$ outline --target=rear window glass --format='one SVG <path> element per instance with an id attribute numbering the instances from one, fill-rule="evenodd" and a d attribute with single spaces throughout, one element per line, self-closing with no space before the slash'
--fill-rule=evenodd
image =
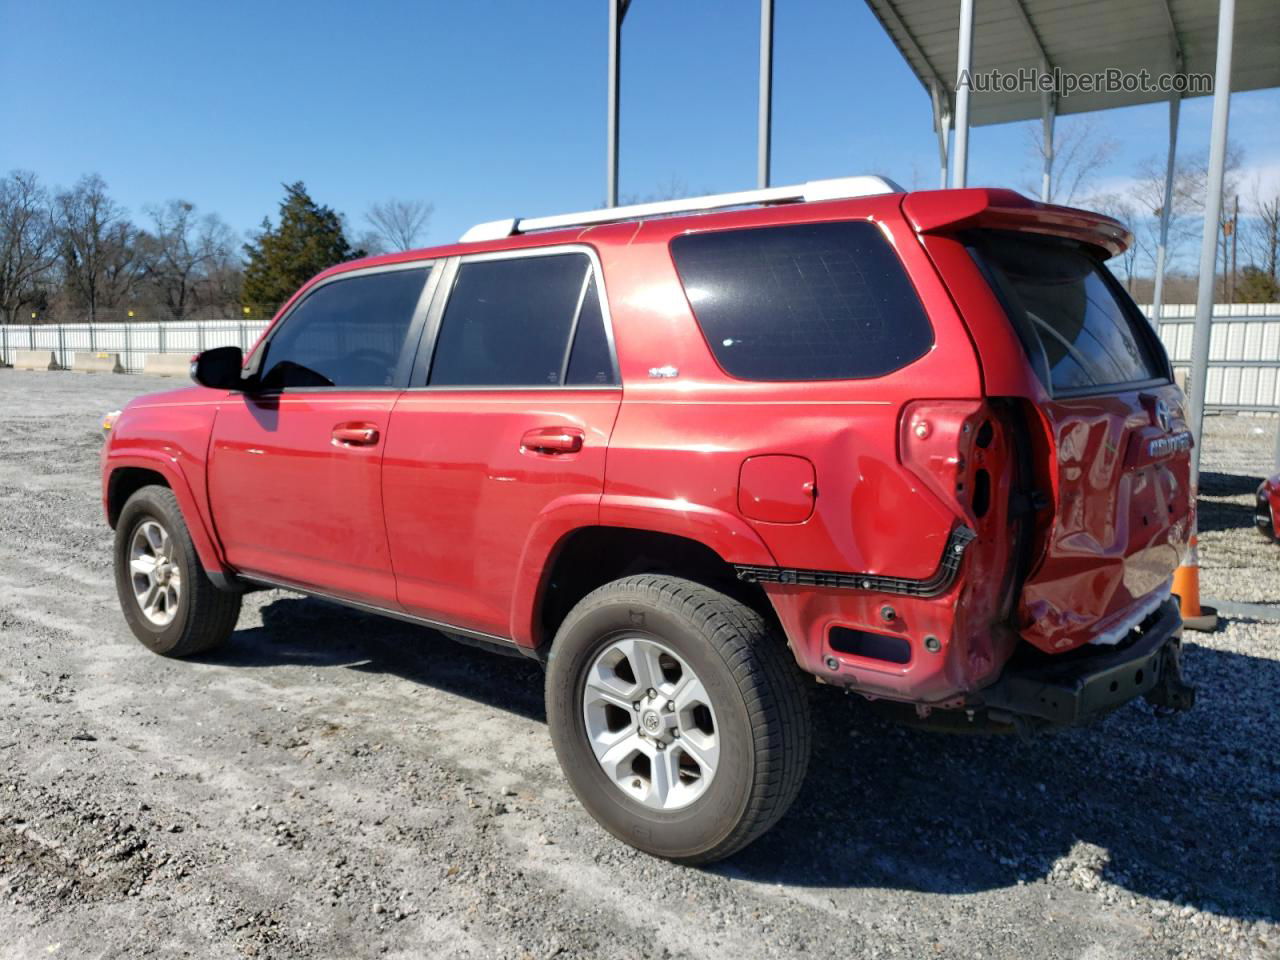
<path id="1" fill-rule="evenodd" d="M 1127 302 L 1127 296 L 1099 260 L 1070 242 L 992 233 L 971 238 L 970 249 L 983 266 L 1010 316 L 1037 372 L 1055 394 L 1138 382 L 1167 376 L 1164 361 L 1152 344 L 1152 338 L 1138 325 L 1147 323 Z"/>
<path id="2" fill-rule="evenodd" d="M 856 379 L 885 375 L 919 358 L 933 345 L 933 330 L 898 257 L 878 228 L 867 221 L 807 224 L 690 234 L 672 240 L 671 252 L 691 307 L 716 359 L 727 373 L 741 379 L 766 381 Z"/>

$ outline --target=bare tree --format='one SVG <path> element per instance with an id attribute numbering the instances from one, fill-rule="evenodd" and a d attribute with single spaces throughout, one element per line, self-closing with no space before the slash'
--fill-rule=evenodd
<path id="1" fill-rule="evenodd" d="M 1124 276 L 1125 285 L 1130 294 L 1134 294 L 1135 276 L 1135 266 L 1140 255 L 1144 251 L 1145 245 L 1143 235 L 1134 227 L 1143 214 L 1131 196 L 1117 193 L 1095 195 L 1084 202 L 1088 207 L 1110 216 L 1127 226 L 1134 237 L 1134 242 L 1127 247 L 1117 259 Z"/>
<path id="2" fill-rule="evenodd" d="M 421 246 L 421 240 L 425 236 L 434 208 L 433 204 L 418 200 L 405 200 L 391 199 L 384 202 L 373 204 L 366 213 L 366 218 L 374 233 L 386 247 L 398 251 L 407 251 Z"/>
<path id="3" fill-rule="evenodd" d="M 42 283 L 56 261 L 56 251 L 48 193 L 31 171 L 14 170 L 8 177 L 0 178 L 0 311 L 6 324 L 16 322 L 17 315 L 24 305 L 36 302 Z"/>
<path id="4" fill-rule="evenodd" d="M 1274 281 L 1280 282 L 1280 198 L 1280 193 L 1274 193 L 1268 198 L 1260 179 L 1254 179 L 1251 198 L 1251 215 L 1246 236 L 1246 249 L 1254 264 Z"/>
<path id="5" fill-rule="evenodd" d="M 115 306 L 131 291 L 138 277 L 136 229 L 126 216 L 125 211 L 108 196 L 106 182 L 96 174 L 82 177 L 71 190 L 60 192 L 55 199 L 55 232 L 66 287 L 87 311 L 90 323 L 96 320 L 98 310 Z"/>
<path id="6" fill-rule="evenodd" d="M 195 205 L 181 200 L 172 200 L 164 205 L 147 209 L 155 228 L 138 236 L 138 246 L 141 271 L 147 283 L 155 292 L 174 320 L 184 320 L 198 307 L 211 301 L 208 280 L 218 267 L 224 267 L 232 257 L 233 237 L 230 228 L 216 215 L 197 216 Z"/>
<path id="7" fill-rule="evenodd" d="M 1097 122 L 1092 116 L 1057 121 L 1053 145 L 1049 202 L 1070 205 L 1081 200 L 1088 192 L 1092 183 L 1114 158 L 1120 144 L 1114 139 L 1103 135 Z M 1043 169 L 1046 145 L 1043 138 L 1040 124 L 1037 122 L 1026 127 L 1029 156 L 1036 158 L 1037 172 Z M 1040 190 L 1038 177 L 1034 185 L 1027 183 L 1023 188 L 1039 198 Z"/>

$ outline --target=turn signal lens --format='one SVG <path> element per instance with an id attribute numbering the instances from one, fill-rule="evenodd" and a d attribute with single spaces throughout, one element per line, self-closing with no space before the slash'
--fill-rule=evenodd
<path id="1" fill-rule="evenodd" d="M 121 410 L 115 410 L 104 415 L 101 425 L 104 435 L 109 434 L 113 428 L 116 422 L 121 414 Z"/>

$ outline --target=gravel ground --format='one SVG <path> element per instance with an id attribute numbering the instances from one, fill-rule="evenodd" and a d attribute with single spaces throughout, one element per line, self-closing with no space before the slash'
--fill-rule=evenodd
<path id="1" fill-rule="evenodd" d="M 1034 739 L 958 737 L 894 727 L 833 690 L 815 689 L 817 750 L 806 790 L 783 823 L 747 851 L 712 869 L 679 868 L 629 850 L 594 825 L 562 782 L 545 729 L 539 667 L 458 646 L 432 633 L 274 591 L 250 597 L 230 647 L 197 662 L 168 662 L 134 642 L 118 611 L 110 576 L 110 538 L 98 506 L 98 416 L 135 394 L 173 386 L 149 378 L 0 372 L 0 957 L 627 957 L 780 956 L 1104 958 L 1280 956 L 1280 624 L 1233 618 L 1219 633 L 1192 637 L 1185 662 L 1202 700 L 1193 712 L 1162 720 L 1138 702 L 1089 727 Z M 1249 494 L 1268 462 L 1274 421 L 1213 418 L 1206 454 L 1205 592 L 1273 604 L 1280 600 L 1280 548 L 1264 545 L 1249 527 Z"/>

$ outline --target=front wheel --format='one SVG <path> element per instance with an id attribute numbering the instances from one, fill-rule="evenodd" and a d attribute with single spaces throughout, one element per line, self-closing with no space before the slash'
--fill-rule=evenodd
<path id="1" fill-rule="evenodd" d="M 807 698 L 800 674 L 785 645 L 753 609 L 707 587 L 671 576 L 639 575 L 606 584 L 583 599 L 567 616 L 554 641 L 547 671 L 547 710 L 552 739 L 563 771 L 583 805 L 611 834 L 647 853 L 685 863 L 704 863 L 727 857 L 763 834 L 784 814 L 800 789 L 808 762 L 810 734 Z"/>
<path id="2" fill-rule="evenodd" d="M 241 594 L 221 591 L 207 577 L 196 553 L 175 495 L 167 486 L 151 485 L 137 490 L 124 505 L 116 526 L 114 560 L 117 591 L 124 617 L 137 638 L 153 652 L 173 657 L 184 657 L 207 651 L 226 641 L 234 629 L 241 606 Z"/>

